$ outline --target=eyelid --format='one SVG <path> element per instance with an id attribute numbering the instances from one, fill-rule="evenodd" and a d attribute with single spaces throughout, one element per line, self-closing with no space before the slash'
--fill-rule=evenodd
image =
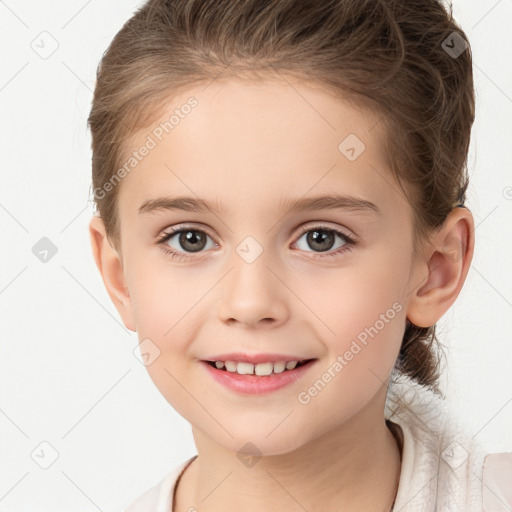
<path id="1" fill-rule="evenodd" d="M 162 230 L 160 235 L 157 236 L 157 242 L 158 242 L 164 239 L 168 236 L 171 236 L 181 231 L 190 230 L 194 230 L 201 231 L 207 234 L 210 238 L 215 239 L 210 230 L 205 226 L 201 224 L 194 224 L 182 223 L 184 224 L 179 224 L 175 226 L 166 228 Z"/>
<path id="2" fill-rule="evenodd" d="M 357 238 L 353 232 L 344 227 L 333 226 L 323 221 L 309 221 L 306 223 L 299 227 L 299 236 L 310 230 L 316 228 L 322 228 L 330 230 L 339 231 L 348 238 L 356 242 Z M 201 224 L 190 224 L 184 223 L 171 227 L 173 228 L 167 228 L 162 231 L 161 235 L 158 236 L 158 240 L 162 240 L 169 235 L 175 234 L 179 231 L 189 229 L 203 231 L 214 240 L 215 238 L 206 226 Z"/>
<path id="3" fill-rule="evenodd" d="M 357 242 L 357 236 L 350 230 L 345 227 L 334 226 L 324 221 L 309 221 L 304 225 L 299 228 L 299 234 L 301 235 L 315 228 L 322 228 L 328 230 L 332 230 L 336 232 L 339 232 L 349 239 L 353 241 L 354 243 Z"/>

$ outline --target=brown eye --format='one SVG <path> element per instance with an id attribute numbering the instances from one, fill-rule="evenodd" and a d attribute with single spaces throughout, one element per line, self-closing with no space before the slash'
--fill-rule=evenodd
<path id="1" fill-rule="evenodd" d="M 189 254 L 198 253 L 202 251 L 206 248 L 209 235 L 203 231 L 192 227 L 181 226 L 163 234 L 157 243 L 162 246 L 164 251 L 172 256 L 184 261 L 189 259 Z M 214 242 L 211 246 L 215 246 Z"/>
<path id="2" fill-rule="evenodd" d="M 204 248 L 206 244 L 206 234 L 200 231 L 196 230 L 186 230 L 176 233 L 180 236 L 177 237 L 179 244 L 185 251 L 190 252 L 198 252 Z"/>
<path id="3" fill-rule="evenodd" d="M 335 242 L 335 236 L 333 232 L 321 229 L 317 230 L 315 229 L 307 232 L 306 240 L 308 245 L 312 248 L 322 252 L 326 251 L 331 249 Z"/>
<path id="4" fill-rule="evenodd" d="M 320 226 L 311 228 L 307 228 L 303 230 L 302 234 L 296 244 L 298 248 L 307 252 L 312 252 L 307 250 L 309 248 L 318 253 L 329 252 L 328 256 L 335 255 L 347 250 L 357 243 L 352 238 L 340 231 L 330 227 Z M 301 238 L 305 238 L 305 243 L 300 246 L 299 242 Z M 336 240 L 338 238 L 342 241 L 336 245 Z M 332 248 L 337 249 L 332 252 Z"/>

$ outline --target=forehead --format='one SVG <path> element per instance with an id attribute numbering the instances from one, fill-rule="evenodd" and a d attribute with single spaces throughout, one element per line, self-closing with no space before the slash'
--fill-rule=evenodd
<path id="1" fill-rule="evenodd" d="M 396 203 L 400 193 L 387 165 L 384 151 L 384 133 L 377 114 L 330 93 L 317 84 L 288 77 L 284 78 L 252 81 L 230 78 L 192 86 L 175 94 L 161 110 L 152 125 L 136 133 L 124 148 L 124 163 L 136 152 L 143 153 L 123 180 L 119 198 L 120 208 L 129 208 L 132 214 L 145 201 L 166 195 L 193 196 L 222 205 L 225 210 L 237 213 L 250 207 L 267 209 L 308 194 L 335 193 L 363 197 L 369 201 Z M 151 149 L 139 151 L 145 146 Z"/>

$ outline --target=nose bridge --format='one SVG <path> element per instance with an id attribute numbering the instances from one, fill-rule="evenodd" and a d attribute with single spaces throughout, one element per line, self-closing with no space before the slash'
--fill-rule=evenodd
<path id="1" fill-rule="evenodd" d="M 236 321 L 246 324 L 255 324 L 262 320 L 268 322 L 270 318 L 275 322 L 283 321 L 287 313 L 283 285 L 276 275 L 277 271 L 273 269 L 274 265 L 272 261 L 272 251 L 266 249 L 255 237 L 248 235 L 236 246 L 230 261 L 231 275 L 226 284 L 225 292 L 222 296 L 220 312 L 222 319 L 226 321 Z"/>

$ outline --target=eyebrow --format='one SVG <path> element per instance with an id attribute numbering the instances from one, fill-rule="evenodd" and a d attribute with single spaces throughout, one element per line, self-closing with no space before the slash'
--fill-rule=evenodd
<path id="1" fill-rule="evenodd" d="M 380 214 L 379 208 L 373 203 L 365 199 L 349 196 L 335 194 L 331 195 L 327 195 L 289 199 L 280 202 L 280 207 L 288 213 L 316 210 L 338 209 L 353 210 L 365 213 L 375 213 Z M 197 212 L 200 213 L 208 211 L 220 213 L 226 211 L 225 207 L 219 201 L 209 202 L 199 198 L 184 196 L 178 196 L 176 197 L 168 196 L 147 200 L 138 209 L 138 214 L 149 213 L 161 210 L 177 210 Z"/>

